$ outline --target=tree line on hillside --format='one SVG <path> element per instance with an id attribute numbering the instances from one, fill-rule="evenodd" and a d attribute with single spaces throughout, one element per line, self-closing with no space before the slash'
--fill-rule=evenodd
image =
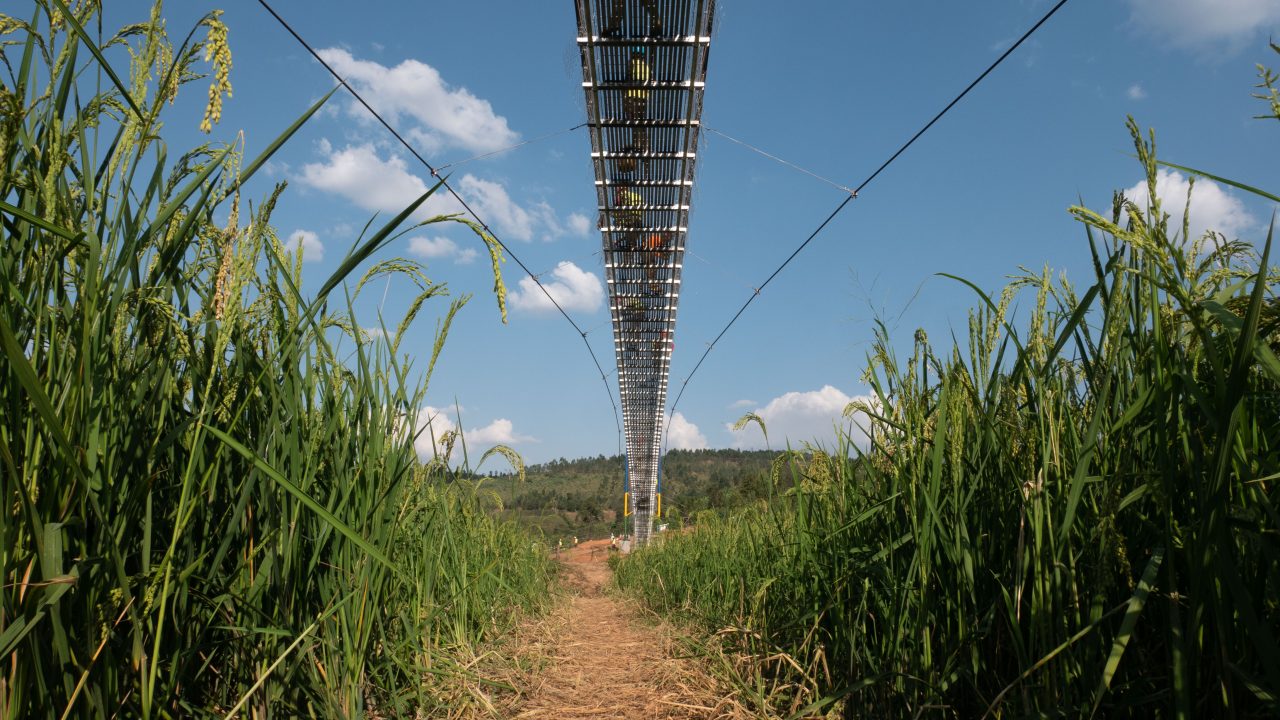
<path id="1" fill-rule="evenodd" d="M 526 480 L 522 485 L 512 473 L 492 473 L 489 482 L 502 498 L 506 509 L 517 517 L 531 515 L 566 514 L 570 517 L 565 527 L 621 527 L 624 461 L 622 455 L 599 456 L 569 460 L 562 458 L 526 467 Z M 726 511 L 760 499 L 789 486 L 788 473 L 781 473 L 775 488 L 772 479 L 772 466 L 776 452 L 727 449 L 671 450 L 663 459 L 663 505 L 672 521 L 680 522 L 696 513 L 709 510 Z M 545 528 L 546 522 L 535 523 Z"/>

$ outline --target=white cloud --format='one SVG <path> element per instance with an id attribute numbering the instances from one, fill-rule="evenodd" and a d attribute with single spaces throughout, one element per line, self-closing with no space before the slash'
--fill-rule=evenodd
<path id="1" fill-rule="evenodd" d="M 805 442 L 818 443 L 832 450 L 835 440 L 835 426 L 849 427 L 852 422 L 841 414 L 850 402 L 868 399 L 862 396 L 850 396 L 831 385 L 825 385 L 819 390 L 802 392 L 792 391 L 777 397 L 753 411 L 764 421 L 769 434 L 769 444 L 776 449 L 785 448 L 788 443 L 797 450 Z M 755 423 L 749 423 L 741 430 L 734 432 L 730 422 L 724 426 L 734 435 L 733 446 L 737 448 L 765 448 L 764 438 Z M 855 416 L 854 420 L 866 427 L 865 418 Z M 852 432 L 860 439 L 862 434 L 855 427 Z"/>
<path id="2" fill-rule="evenodd" d="M 473 248 L 461 248 L 451 239 L 444 237 L 431 238 L 418 236 L 409 239 L 409 253 L 425 259 L 443 259 L 452 258 L 455 264 L 468 264 L 475 260 L 479 252 Z"/>
<path id="3" fill-rule="evenodd" d="M 1238 238 L 1239 233 L 1256 225 L 1255 219 L 1249 214 L 1241 201 L 1230 195 L 1218 183 L 1198 177 L 1191 193 L 1190 218 L 1190 240 L 1200 239 L 1208 229 L 1223 233 L 1230 239 Z M 1170 169 L 1161 169 L 1157 171 L 1156 193 L 1161 201 L 1162 210 L 1170 216 L 1169 227 L 1171 233 L 1180 233 L 1188 190 L 1191 186 L 1187 176 Z M 1148 202 L 1148 187 L 1144 180 L 1124 192 L 1125 196 L 1140 208 L 1145 208 Z"/>
<path id="4" fill-rule="evenodd" d="M 288 252 L 295 253 L 299 247 L 303 248 L 303 262 L 318 262 L 324 259 L 324 246 L 315 232 L 299 229 L 291 233 L 283 245 Z"/>
<path id="5" fill-rule="evenodd" d="M 1275 31 L 1280 23 L 1280 4 L 1274 0 L 1128 0 L 1131 7 L 1130 23 L 1150 33 L 1184 48 L 1205 49 L 1212 45 L 1224 44 L 1233 49 L 1239 49 L 1248 43 L 1259 30 Z"/>
<path id="6" fill-rule="evenodd" d="M 500 418 L 495 420 L 488 425 L 480 428 L 474 428 L 468 431 L 465 436 L 468 443 L 479 446 L 490 446 L 496 444 L 516 445 L 524 443 L 537 442 L 536 438 L 515 432 L 511 420 Z"/>
<path id="7" fill-rule="evenodd" d="M 532 208 L 531 215 L 544 227 L 543 241 L 549 242 L 565 234 L 564 226 L 549 204 L 544 201 L 536 203 Z"/>
<path id="8" fill-rule="evenodd" d="M 737 409 L 755 406 L 759 402 L 749 399 L 743 399 L 736 401 L 729 406 L 730 409 Z"/>
<path id="9" fill-rule="evenodd" d="M 502 230 L 504 235 L 525 241 L 532 240 L 534 233 L 535 216 L 512 201 L 506 190 L 501 184 L 477 178 L 471 175 L 464 175 L 459 182 L 459 192 L 486 222 Z"/>
<path id="10" fill-rule="evenodd" d="M 417 420 L 417 428 L 420 432 L 415 441 L 415 448 L 419 457 L 425 460 L 433 457 L 438 450 L 443 453 L 444 447 L 438 443 L 443 434 L 456 428 L 452 415 L 457 409 L 444 410 L 424 405 L 420 410 Z M 514 445 L 539 442 L 537 438 L 516 432 L 512 421 L 505 418 L 498 418 L 486 425 L 465 431 L 464 438 L 469 448 L 486 448 L 495 444 Z M 455 444 L 454 459 L 460 458 L 461 449 L 460 444 Z"/>
<path id="11" fill-rule="evenodd" d="M 561 261 L 551 273 L 551 279 L 544 279 L 542 284 L 560 306 L 567 311 L 577 310 L 591 312 L 598 310 L 603 303 L 604 291 L 600 279 L 594 274 L 583 270 L 570 261 Z M 509 297 L 512 307 L 537 312 L 554 311 L 554 306 L 532 278 L 526 276 L 519 281 L 519 287 L 510 293 Z"/>
<path id="12" fill-rule="evenodd" d="M 455 425 L 451 418 L 445 411 L 429 406 L 425 406 L 420 409 L 415 422 L 415 429 L 417 433 L 414 443 L 419 458 L 430 459 L 436 454 L 437 448 L 442 452 L 443 448 L 439 447 L 438 443 L 443 434 L 454 429 Z"/>
<path id="13" fill-rule="evenodd" d="M 427 156 L 435 155 L 445 148 L 446 144 L 445 139 L 438 133 L 415 127 L 403 133 L 418 152 Z"/>
<path id="14" fill-rule="evenodd" d="M 319 55 L 360 92 L 375 110 L 392 122 L 407 117 L 421 125 L 408 131 L 419 138 L 437 138 L 440 145 L 456 145 L 478 152 L 493 151 L 517 142 L 519 136 L 509 128 L 506 119 L 494 113 L 490 103 L 471 94 L 466 88 L 452 88 L 433 67 L 416 60 L 408 59 L 393 67 L 355 58 L 346 50 L 338 47 L 319 50 Z M 364 109 L 353 104 L 353 112 L 362 115 L 367 114 Z"/>
<path id="15" fill-rule="evenodd" d="M 576 235 L 584 237 L 588 235 L 590 231 L 590 220 L 584 215 L 580 213 L 571 213 L 566 220 L 570 230 Z"/>
<path id="16" fill-rule="evenodd" d="M 677 412 L 667 419 L 667 441 L 669 449 L 683 449 L 688 450 L 705 449 L 709 446 L 707 439 L 695 424 L 687 420 L 681 412 Z"/>
<path id="17" fill-rule="evenodd" d="M 306 185 L 344 197 L 362 209 L 381 212 L 398 213 L 428 190 L 430 186 L 420 176 L 409 170 L 404 159 L 395 155 L 381 156 L 372 144 L 355 145 L 336 150 L 326 143 L 320 143 L 321 161 L 303 165 L 299 178 Z M 502 184 L 467 174 L 458 179 L 454 185 L 465 200 L 501 237 L 530 241 L 538 234 L 551 239 L 564 235 L 564 229 L 552 208 L 545 202 L 534 202 L 528 210 L 514 200 Z M 435 216 L 464 213 L 464 207 L 442 188 L 431 196 L 413 216 L 419 221 Z"/>
<path id="18" fill-rule="evenodd" d="M 364 144 L 337 150 L 320 148 L 324 157 L 321 162 L 304 164 L 300 177 L 301 181 L 312 187 L 343 196 L 365 210 L 388 212 L 399 212 L 427 191 L 428 185 L 416 175 L 408 171 L 402 158 L 393 155 L 384 160 L 377 153 L 371 144 Z M 429 210 L 419 210 L 420 219 L 435 214 L 461 211 L 456 205 L 444 207 L 452 202 L 442 194 L 438 193 L 428 200 Z"/>
<path id="19" fill-rule="evenodd" d="M 1143 87 L 1139 84 L 1135 83 L 1128 88 L 1126 92 L 1128 98 L 1132 100 L 1141 100 L 1146 98 L 1147 94 Z"/>

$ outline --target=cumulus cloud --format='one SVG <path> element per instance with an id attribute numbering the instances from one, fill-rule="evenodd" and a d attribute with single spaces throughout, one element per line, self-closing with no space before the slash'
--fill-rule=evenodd
<path id="1" fill-rule="evenodd" d="M 567 311 L 595 312 L 603 304 L 604 292 L 602 283 L 596 275 L 580 268 L 570 261 L 561 261 L 550 274 L 550 278 L 544 278 L 542 284 L 559 305 Z M 526 276 L 519 281 L 519 287 L 510 293 L 509 298 L 512 307 L 535 312 L 554 311 L 554 306 L 532 278 Z"/>
<path id="2" fill-rule="evenodd" d="M 742 399 L 737 401 L 736 401 L 729 406 L 730 409 L 738 409 L 750 407 L 759 405 L 757 401 L 748 399 Z"/>
<path id="3" fill-rule="evenodd" d="M 515 432 L 512 421 L 504 418 L 500 418 L 493 421 L 488 425 L 468 431 L 465 436 L 468 443 L 484 446 L 499 444 L 513 445 L 532 442 L 536 442 L 536 438 Z"/>
<path id="4" fill-rule="evenodd" d="M 682 413 L 677 412 L 667 419 L 667 441 L 669 449 L 679 449 L 690 450 L 705 449 L 709 446 L 707 439 L 695 424 L 687 420 Z"/>
<path id="5" fill-rule="evenodd" d="M 419 411 L 417 419 L 417 429 L 419 433 L 415 441 L 415 448 L 419 457 L 424 460 L 434 457 L 437 451 L 443 452 L 444 448 L 439 442 L 444 433 L 454 430 L 456 426 L 451 415 L 454 410 L 444 410 L 424 405 Z M 484 447 L 496 444 L 515 445 L 538 442 L 537 438 L 516 432 L 512 421 L 505 418 L 498 418 L 486 425 L 465 431 L 464 437 L 469 447 L 476 446 Z M 460 451 L 460 446 L 455 445 L 455 455 Z"/>
<path id="6" fill-rule="evenodd" d="M 301 171 L 300 180 L 310 187 L 343 196 L 365 210 L 399 212 L 427 191 L 428 187 L 416 174 L 409 172 L 403 159 L 392 155 L 383 160 L 369 143 L 336 150 L 324 143 L 320 149 L 323 158 L 321 162 L 305 164 Z M 419 215 L 425 217 L 442 212 L 461 212 L 461 207 L 441 207 L 440 203 L 449 203 L 442 194 L 436 194 L 427 202 L 438 211 L 432 213 L 420 208 Z"/>
<path id="7" fill-rule="evenodd" d="M 1236 239 L 1241 232 L 1255 226 L 1256 222 L 1240 200 L 1230 195 L 1217 183 L 1199 177 L 1191 191 L 1190 216 L 1190 239 L 1194 240 L 1203 236 L 1210 229 L 1222 233 L 1230 239 Z M 1179 172 L 1169 169 L 1161 169 L 1157 171 L 1156 193 L 1161 201 L 1163 211 L 1170 216 L 1169 225 L 1171 232 L 1180 232 L 1183 221 L 1184 210 L 1188 191 L 1191 187 L 1189 179 Z M 1143 181 L 1125 191 L 1125 196 L 1140 208 L 1145 208 L 1149 200 L 1147 183 Z"/>
<path id="8" fill-rule="evenodd" d="M 454 241 L 445 237 L 439 237 L 431 238 L 418 236 L 409 239 L 409 253 L 428 260 L 437 259 L 451 259 L 457 264 L 469 264 L 477 257 L 478 251 L 473 248 L 462 248 Z"/>
<path id="9" fill-rule="evenodd" d="M 1130 24 L 1183 48 L 1203 49 L 1224 44 L 1233 50 L 1243 47 L 1261 30 L 1274 31 L 1280 23 L 1280 4 L 1273 0 L 1128 0 L 1131 8 Z"/>
<path id="10" fill-rule="evenodd" d="M 867 425 L 865 417 L 844 418 L 844 408 L 856 400 L 868 401 L 866 396 L 850 396 L 832 385 L 824 385 L 820 390 L 788 392 L 755 409 L 754 413 L 763 420 L 769 433 L 769 443 L 776 449 L 783 448 L 789 442 L 793 448 L 798 448 L 805 442 L 816 443 L 831 447 L 835 441 L 835 427 L 853 427 L 852 431 L 856 438 L 861 438 L 861 433 L 854 424 Z M 724 426 L 734 435 L 733 446 L 740 449 L 765 447 L 765 440 L 755 423 L 749 423 L 742 430 L 734 431 L 730 422 Z"/>
<path id="11" fill-rule="evenodd" d="M 580 213 L 571 213 L 566 220 L 569 228 L 575 235 L 584 237 L 588 235 L 591 228 L 589 219 L 584 215 Z"/>
<path id="12" fill-rule="evenodd" d="M 299 177 L 300 181 L 313 188 L 341 196 L 365 210 L 398 213 L 426 192 L 430 186 L 420 176 L 409 170 L 404 159 L 392 153 L 383 158 L 371 144 L 351 145 L 337 150 L 325 141 L 319 145 L 320 161 L 303 165 Z M 503 237 L 531 241 L 537 236 L 553 239 L 564 235 L 564 228 L 551 206 L 542 201 L 531 203 L 528 209 L 514 200 L 502 184 L 467 174 L 458 179 L 455 186 L 459 193 L 476 212 Z M 439 215 L 464 213 L 464 208 L 447 191 L 435 192 L 415 213 L 414 218 L 421 221 Z"/>
<path id="13" fill-rule="evenodd" d="M 290 234 L 284 244 L 285 249 L 292 254 L 301 246 L 303 255 L 303 262 L 318 262 L 324 259 L 324 246 L 316 233 L 308 230 L 300 229 Z"/>
<path id="14" fill-rule="evenodd" d="M 1128 88 L 1126 92 L 1128 98 L 1134 100 L 1141 100 L 1146 98 L 1147 94 L 1143 87 L 1139 84 L 1135 83 Z"/>
<path id="15" fill-rule="evenodd" d="M 360 92 L 375 110 L 392 122 L 405 119 L 419 124 L 408 132 L 417 141 L 437 147 L 454 145 L 478 152 L 492 151 L 515 143 L 520 136 L 509 128 L 506 118 L 496 114 L 489 102 L 477 97 L 466 89 L 451 87 L 432 66 L 413 59 L 405 60 L 393 67 L 355 57 L 340 47 L 319 50 L 319 55 Z M 367 111 L 353 103 L 352 112 L 363 116 Z"/>
<path id="16" fill-rule="evenodd" d="M 471 175 L 464 175 L 459 183 L 459 193 L 464 196 L 479 215 L 492 225 L 502 229 L 505 235 L 526 241 L 533 239 L 535 222 L 546 220 L 540 208 L 537 209 L 538 217 L 513 202 L 506 190 L 501 184 L 477 178 Z"/>

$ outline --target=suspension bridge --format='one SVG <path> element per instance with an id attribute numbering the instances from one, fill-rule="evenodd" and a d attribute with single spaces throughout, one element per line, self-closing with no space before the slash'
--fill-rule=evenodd
<path id="1" fill-rule="evenodd" d="M 661 515 L 661 449 L 671 359 L 696 162 L 701 112 L 715 0 L 576 0 L 579 45 L 589 135 L 611 316 L 625 441 L 625 513 L 632 515 L 635 544 L 642 545 L 650 539 L 654 518 Z"/>

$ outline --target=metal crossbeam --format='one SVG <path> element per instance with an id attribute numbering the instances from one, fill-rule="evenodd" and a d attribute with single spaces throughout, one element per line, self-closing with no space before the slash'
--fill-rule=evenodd
<path id="1" fill-rule="evenodd" d="M 607 283 L 609 290 L 627 456 L 627 476 L 637 546 L 648 542 L 660 503 L 660 448 L 679 295 L 715 0 L 575 0 L 580 54 Z"/>
<path id="2" fill-rule="evenodd" d="M 628 38 L 622 38 L 598 36 L 580 36 L 576 39 L 579 45 L 591 45 L 599 47 L 619 47 L 628 48 L 640 44 L 658 46 L 675 46 L 708 45 L 712 39 L 708 36 L 647 37 L 640 35 Z M 592 1 L 590 5 L 597 5 L 598 1 Z"/>
<path id="3" fill-rule="evenodd" d="M 700 125 L 700 121 L 696 120 L 692 121 L 678 120 L 646 119 L 604 118 L 599 121 L 587 123 L 588 127 L 604 127 L 608 128 L 619 127 L 627 128 L 637 127 L 681 128 Z"/>

